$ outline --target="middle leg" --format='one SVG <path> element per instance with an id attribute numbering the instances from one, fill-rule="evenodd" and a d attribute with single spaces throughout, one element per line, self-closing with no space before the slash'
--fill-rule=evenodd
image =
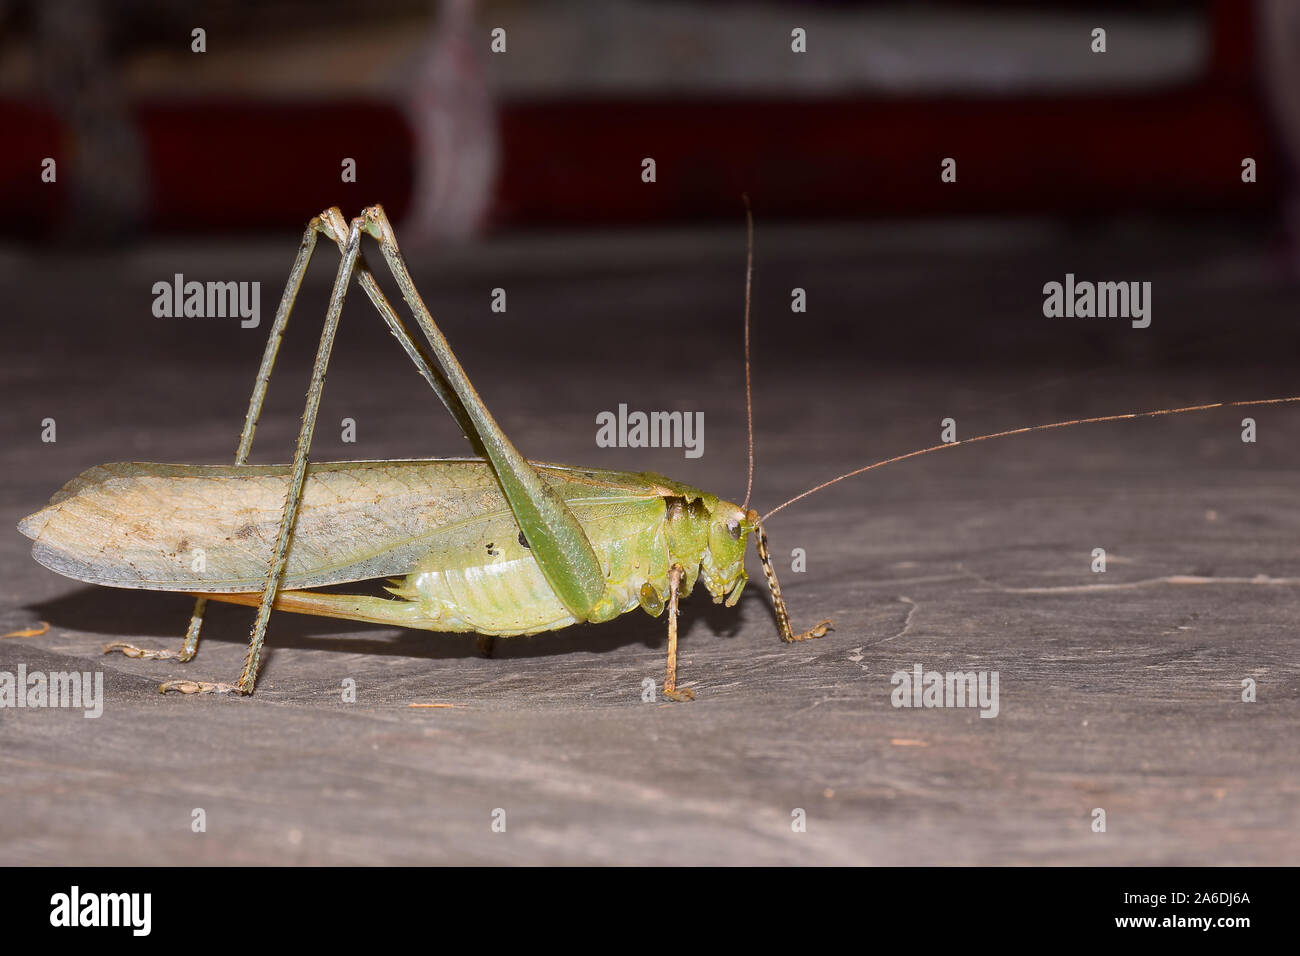
<path id="1" fill-rule="evenodd" d="M 681 565 L 673 565 L 669 571 L 668 628 L 668 653 L 663 695 L 670 700 L 681 702 L 695 700 L 695 692 L 690 689 L 680 689 L 676 688 L 677 669 L 678 607 L 682 580 L 684 573 Z"/>

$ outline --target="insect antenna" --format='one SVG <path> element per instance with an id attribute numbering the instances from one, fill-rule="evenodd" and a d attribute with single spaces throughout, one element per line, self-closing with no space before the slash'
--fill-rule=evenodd
<path id="1" fill-rule="evenodd" d="M 965 444 L 1075 425 L 1171 415 L 1220 408 L 1266 405 L 1300 402 L 1300 396 L 1279 398 L 1215 403 L 1124 414 L 1076 419 L 1006 430 L 924 448 L 873 463 L 830 479 L 793 497 L 760 517 L 754 510 L 748 510 L 746 518 L 755 528 L 757 550 L 772 597 L 779 630 L 784 641 L 791 642 L 821 637 L 831 628 L 831 620 L 825 620 L 808 631 L 796 634 L 793 629 L 772 564 L 764 524 L 770 517 L 792 504 L 841 481 L 887 465 Z"/>
<path id="2" fill-rule="evenodd" d="M 822 637 L 831 627 L 831 621 L 827 619 L 808 631 L 796 634 L 792 626 L 772 564 L 766 536 L 758 514 L 748 508 L 753 489 L 754 469 L 754 440 L 750 338 L 754 232 L 752 208 L 747 192 L 742 197 L 746 210 L 747 242 L 744 312 L 744 354 L 748 452 L 748 476 L 745 497 L 741 509 L 746 512 L 746 519 L 755 526 L 757 550 L 772 597 L 779 630 L 782 638 L 787 643 Z"/>
<path id="3" fill-rule="evenodd" d="M 1223 408 L 1269 405 L 1300 402 L 1300 396 L 1213 403 L 1132 413 L 1083 418 L 1011 429 L 927 447 L 894 457 L 881 460 L 845 473 L 821 483 L 791 498 L 764 514 L 760 520 L 765 521 L 788 506 L 830 486 L 842 481 L 887 465 L 939 451 L 973 443 L 1022 434 L 1077 425 L 1164 416 Z"/>
<path id="4" fill-rule="evenodd" d="M 744 353 L 748 451 L 748 474 L 745 499 L 740 508 L 747 511 L 752 493 L 754 474 L 754 439 L 750 350 L 750 321 L 753 260 L 753 217 L 749 196 L 745 192 L 742 196 L 746 211 L 747 233 L 747 251 L 744 308 Z"/>

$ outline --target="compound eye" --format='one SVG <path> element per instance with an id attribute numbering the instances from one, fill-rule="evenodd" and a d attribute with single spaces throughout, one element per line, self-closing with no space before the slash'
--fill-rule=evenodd
<path id="1" fill-rule="evenodd" d="M 740 528 L 739 523 L 736 519 L 731 519 L 726 522 L 726 528 L 734 540 L 739 540 L 740 534 Z"/>

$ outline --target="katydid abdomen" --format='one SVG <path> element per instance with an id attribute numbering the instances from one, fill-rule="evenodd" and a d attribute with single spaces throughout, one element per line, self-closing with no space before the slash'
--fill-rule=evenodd
<path id="1" fill-rule="evenodd" d="M 323 463 L 310 466 L 277 608 L 438 631 L 468 631 L 499 636 L 537 633 L 578 623 L 549 586 L 488 465 L 477 459 Z M 289 466 L 204 466 L 121 463 L 94 467 L 73 480 L 19 527 L 34 541 L 33 555 L 40 563 L 76 580 L 117 587 L 189 592 L 239 604 L 258 604 L 289 478 Z M 662 609 L 671 567 L 682 567 L 682 595 L 690 593 L 702 569 L 715 599 L 736 598 L 744 582 L 742 521 L 732 533 L 710 536 L 711 522 L 742 515 L 737 506 L 660 476 L 533 463 L 580 521 L 605 573 L 606 594 L 585 620 L 600 623 L 641 606 L 657 615 Z M 312 592 L 305 589 L 383 577 L 400 578 L 387 589 L 397 598 Z"/>
<path id="2" fill-rule="evenodd" d="M 443 631 L 470 631 L 498 636 L 529 634 L 562 628 L 579 622 L 554 594 L 508 512 L 439 531 L 436 546 L 418 568 L 388 591 L 418 607 L 418 623 L 407 625 Z M 648 584 L 660 595 L 666 593 L 669 566 L 676 561 L 692 561 L 697 569 L 701 555 L 671 555 L 665 530 L 666 504 L 658 497 L 618 505 L 597 515 L 581 515 L 581 509 L 574 509 L 605 572 L 607 594 L 587 620 L 603 622 L 639 606 L 642 586 Z"/>

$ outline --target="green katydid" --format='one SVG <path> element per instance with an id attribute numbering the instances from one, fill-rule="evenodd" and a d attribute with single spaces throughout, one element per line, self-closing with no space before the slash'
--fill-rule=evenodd
<path id="1" fill-rule="evenodd" d="M 678 603 L 701 581 L 714 600 L 734 607 L 747 581 L 744 558 L 752 534 L 770 591 L 780 636 L 786 643 L 823 637 L 831 621 L 797 633 L 790 623 L 767 545 L 764 522 L 781 509 L 829 485 L 891 463 L 965 444 L 1051 428 L 1227 407 L 1300 401 L 1300 396 L 1130 413 L 1026 427 L 936 445 L 865 466 L 813 487 L 761 516 L 748 506 L 753 484 L 753 425 L 749 354 L 749 320 L 754 228 L 749 213 L 744 332 L 749 471 L 745 500 L 739 505 L 660 475 L 568 467 L 525 460 L 488 412 L 414 287 L 383 208 L 373 205 L 349 223 L 335 207 L 309 222 L 273 323 L 232 467 L 120 463 L 91 468 L 64 486 L 45 508 L 20 522 L 38 562 L 73 579 L 115 587 L 187 592 L 197 599 L 182 651 L 149 651 L 118 641 L 105 647 L 135 657 L 188 661 L 196 655 L 207 599 L 258 607 L 243 671 L 236 685 L 178 679 L 159 687 L 189 693 L 252 693 L 272 609 L 421 629 L 499 636 L 534 634 L 582 622 L 601 623 L 639 607 L 654 616 L 669 612 L 665 696 L 676 701 L 695 697 L 676 683 Z M 467 437 L 477 458 L 308 463 L 308 455 L 332 345 L 347 290 L 354 278 Z M 251 466 L 246 463 L 281 339 L 319 235 L 334 241 L 342 253 L 318 349 L 292 465 Z M 373 236 L 437 362 L 409 334 L 359 254 L 362 234 Z M 390 598 L 315 591 L 318 587 L 395 576 Z"/>

